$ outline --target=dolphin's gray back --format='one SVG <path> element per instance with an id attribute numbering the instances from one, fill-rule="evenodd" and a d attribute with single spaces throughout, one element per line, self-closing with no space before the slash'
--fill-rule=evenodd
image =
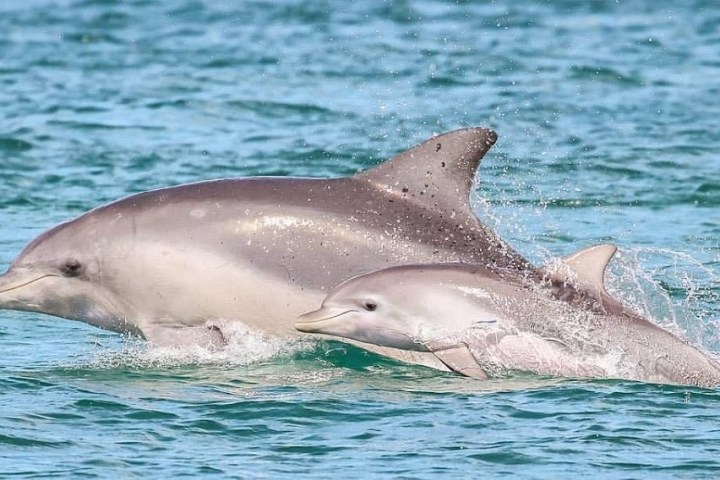
<path id="1" fill-rule="evenodd" d="M 175 244 L 202 245 L 231 259 L 243 257 L 262 270 L 288 277 L 288 281 L 314 288 L 330 288 L 352 276 L 380 268 L 408 263 L 469 263 L 521 270 L 531 267 L 523 258 L 499 240 L 474 217 L 446 218 L 431 210 L 408 205 L 354 178 L 328 180 L 272 178 L 253 178 L 212 181 L 146 193 L 128 198 L 92 212 L 87 215 L 122 216 L 116 226 L 139 240 L 171 238 Z"/>

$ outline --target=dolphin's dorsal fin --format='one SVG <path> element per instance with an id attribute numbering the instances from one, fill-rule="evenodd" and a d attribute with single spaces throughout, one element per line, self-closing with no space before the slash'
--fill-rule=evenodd
<path id="1" fill-rule="evenodd" d="M 562 258 L 561 263 L 568 268 L 570 272 L 566 272 L 561 269 L 553 275 L 553 279 L 573 284 L 599 297 L 601 295 L 606 293 L 604 279 L 605 273 L 607 266 L 617 250 L 616 246 L 609 244 L 602 244 L 583 249 L 568 256 Z"/>
<path id="2" fill-rule="evenodd" d="M 355 178 L 370 182 L 375 186 L 402 199 L 453 215 L 459 213 L 473 215 L 469 203 L 469 195 L 479 162 L 496 141 L 497 135 L 492 130 L 480 128 L 467 128 L 436 136 L 371 169 L 356 174 Z"/>

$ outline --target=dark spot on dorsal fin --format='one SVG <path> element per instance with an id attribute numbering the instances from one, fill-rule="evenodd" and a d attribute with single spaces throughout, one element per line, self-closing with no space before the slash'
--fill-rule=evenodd
<path id="1" fill-rule="evenodd" d="M 461 215 L 474 217 L 469 202 L 470 191 L 479 162 L 496 141 L 497 135 L 492 130 L 480 128 L 469 128 L 451 132 L 430 139 L 373 168 L 355 175 L 356 179 L 369 182 L 386 191 L 396 191 L 400 194 L 415 191 L 424 191 L 423 196 L 415 196 L 413 200 L 434 210 L 440 210 L 452 216 Z"/>

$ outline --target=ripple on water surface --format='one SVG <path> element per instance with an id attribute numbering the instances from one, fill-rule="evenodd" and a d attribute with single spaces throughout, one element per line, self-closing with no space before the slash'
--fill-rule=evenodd
<path id="1" fill-rule="evenodd" d="M 0 197 L 0 257 L 6 266 L 30 239 L 50 226 L 103 203 L 139 191 L 205 179 L 244 175 L 342 176 L 374 164 L 433 134 L 473 124 L 497 129 L 500 139 L 482 163 L 475 205 L 478 215 L 537 264 L 595 243 L 612 242 L 622 246 L 610 273 L 611 292 L 699 345 L 718 352 L 720 234 L 717 115 L 720 110 L 717 51 L 720 12 L 717 2 L 700 0 L 685 6 L 668 1 L 515 3 L 361 2 L 331 5 L 291 0 L 265 3 L 72 0 L 0 2 Z M 508 477 L 713 478 L 719 467 L 718 391 L 609 381 L 571 381 L 518 375 L 484 383 L 384 359 L 335 342 L 285 344 L 250 335 L 225 352 L 150 350 L 86 326 L 30 314 L 0 311 L 0 396 L 0 476 L 125 478 L 135 476 L 336 477 L 338 472 L 361 471 L 366 478 Z"/>

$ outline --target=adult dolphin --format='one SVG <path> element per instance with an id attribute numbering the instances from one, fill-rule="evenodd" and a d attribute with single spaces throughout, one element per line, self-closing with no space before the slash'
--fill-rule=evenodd
<path id="1" fill-rule="evenodd" d="M 607 294 L 603 279 L 606 266 L 615 251 L 615 246 L 602 245 L 587 249 L 565 259 L 563 268 L 549 275 L 551 281 L 519 275 L 516 271 L 467 265 L 420 265 L 393 267 L 357 277 L 341 284 L 323 301 L 321 309 L 300 316 L 295 326 L 302 332 L 327 334 L 388 347 L 432 353 L 452 370 L 467 376 L 483 379 L 516 370 L 554 376 L 616 378 L 650 382 L 703 386 L 720 386 L 720 364 L 705 353 L 627 309 Z"/>
<path id="2" fill-rule="evenodd" d="M 468 262 L 522 270 L 533 267 L 477 220 L 470 207 L 469 196 L 479 161 L 497 139 L 494 131 L 472 127 L 437 136 L 369 170 L 344 178 L 326 179 L 253 177 L 202 182 L 136 194 L 93 210 L 41 234 L 23 250 L 0 280 L 0 308 L 33 311 L 81 321 L 112 331 L 135 333 L 157 344 L 177 344 L 221 341 L 223 325 L 237 320 L 259 331 L 276 335 L 297 335 L 292 326 L 295 316 L 318 305 L 329 289 L 347 278 L 379 268 L 408 263 Z M 443 369 L 432 357 L 383 349 L 383 353 L 417 363 L 429 363 Z"/>

